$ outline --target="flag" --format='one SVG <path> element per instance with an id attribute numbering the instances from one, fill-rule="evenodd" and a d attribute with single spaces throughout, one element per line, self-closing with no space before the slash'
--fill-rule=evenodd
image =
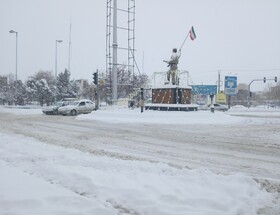
<path id="1" fill-rule="evenodd" d="M 191 29 L 189 32 L 191 40 L 192 40 L 196 39 L 196 35 L 193 27 L 193 25 Z"/>

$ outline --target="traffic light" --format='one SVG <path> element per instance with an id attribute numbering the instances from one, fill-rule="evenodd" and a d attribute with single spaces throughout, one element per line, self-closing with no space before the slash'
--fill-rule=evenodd
<path id="1" fill-rule="evenodd" d="M 275 76 L 275 82 L 277 82 L 277 76 Z"/>
<path id="2" fill-rule="evenodd" d="M 263 80 L 264 83 L 266 83 L 266 77 L 264 77 Z"/>
<path id="3" fill-rule="evenodd" d="M 93 82 L 96 86 L 98 83 L 98 72 L 94 72 L 96 73 L 93 73 Z"/>

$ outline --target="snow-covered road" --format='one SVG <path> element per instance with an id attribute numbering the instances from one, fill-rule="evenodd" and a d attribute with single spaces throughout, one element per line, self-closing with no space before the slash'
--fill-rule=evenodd
<path id="1" fill-rule="evenodd" d="M 193 168 L 200 167 L 208 168 L 216 172 L 227 173 L 244 172 L 258 178 L 275 179 L 280 179 L 280 146 L 279 142 L 280 132 L 280 124 L 268 122 L 267 120 L 262 123 L 255 123 L 249 118 L 245 118 L 243 122 L 238 123 L 208 124 L 182 124 L 132 123 L 104 122 L 96 120 L 83 120 L 84 116 L 88 119 L 87 115 L 77 117 L 81 120 L 75 120 L 75 117 L 53 116 L 48 116 L 40 114 L 28 115 L 17 115 L 0 113 L 1 120 L 6 123 L 1 123 L 0 129 L 34 138 L 46 143 L 79 149 L 79 150 L 105 156 L 133 160 L 144 160 L 154 162 L 163 162 L 173 166 Z M 181 118 L 182 121 L 188 120 L 187 114 L 195 114 L 199 115 L 201 113 L 185 113 L 185 118 Z M 216 115 L 220 115 L 225 113 L 216 113 Z M 129 117 L 133 118 L 133 114 Z"/>
<path id="2" fill-rule="evenodd" d="M 15 110 L 8 110 L 0 109 L 0 116 L 1 121 L 0 130 L 3 134 L 1 142 L 6 139 L 9 143 L 7 135 L 22 135 L 40 142 L 62 147 L 59 156 L 63 156 L 63 148 L 77 149 L 82 153 L 86 153 L 85 160 L 91 157 L 97 159 L 100 165 L 105 162 L 111 162 L 104 169 L 111 165 L 112 173 L 100 178 L 93 174 L 103 174 L 99 168 L 91 169 L 93 176 L 104 182 L 109 175 L 116 175 L 115 182 L 111 181 L 99 186 L 107 187 L 97 199 L 112 204 L 114 209 L 119 207 L 118 214 L 183 214 L 188 208 L 184 208 L 181 200 L 174 200 L 176 195 L 173 193 L 159 204 L 164 206 L 164 201 L 175 201 L 182 210 L 174 210 L 173 203 L 170 209 L 146 211 L 140 206 L 134 203 L 144 201 L 143 207 L 150 205 L 141 198 L 127 200 L 132 193 L 139 195 L 149 192 L 145 187 L 149 185 L 143 182 L 139 183 L 138 178 L 144 177 L 147 173 L 138 169 L 153 168 L 179 176 L 171 182 L 179 184 L 171 186 L 174 190 L 182 188 L 188 190 L 178 178 L 182 177 L 186 180 L 192 180 L 185 175 L 184 171 L 191 171 L 191 177 L 195 177 L 199 181 L 200 170 L 204 170 L 203 176 L 209 175 L 223 185 L 224 175 L 234 180 L 245 180 L 238 178 L 238 173 L 252 179 L 274 195 L 274 203 L 279 201 L 280 183 L 280 146 L 279 141 L 280 133 L 280 117 L 274 113 L 261 115 L 256 113 L 258 117 L 249 117 L 249 113 L 243 114 L 247 117 L 233 116 L 218 112 L 212 114 L 208 112 L 176 113 L 147 111 L 143 114 L 128 109 L 115 111 L 103 110 L 95 112 L 89 115 L 82 115 L 77 117 L 49 116 L 38 114 L 16 114 Z M 55 172 L 55 177 L 48 176 L 47 172 L 54 174 L 54 170 L 41 165 L 35 166 L 41 162 L 28 147 L 16 150 L 21 144 L 17 143 L 13 146 L 7 145 L 1 148 L 0 159 L 10 165 L 21 166 L 28 174 L 33 174 L 46 180 L 65 185 L 64 188 L 70 188 L 76 192 L 71 181 Z M 81 161 L 74 165 L 75 161 L 68 158 L 55 164 L 69 163 L 69 170 L 63 165 L 64 171 L 75 175 L 79 167 L 84 168 L 86 161 Z M 164 184 L 168 184 L 168 175 L 148 176 L 148 180 L 163 180 L 161 185 L 150 187 L 157 193 Z M 264 208 L 256 211 L 261 214 L 277 214 L 279 207 L 266 204 Z M 121 185 L 122 175 L 129 178 L 126 184 L 130 184 L 132 191 L 121 197 L 116 195 L 127 189 Z M 240 209 L 240 205 L 231 206 L 236 209 L 224 214 L 246 214 L 251 211 L 247 209 Z M 217 201 L 205 203 L 202 207 L 206 208 L 209 203 L 212 210 L 218 201 L 226 196 L 217 193 Z M 111 199 L 106 196 L 106 189 L 111 191 L 110 183 L 116 183 Z M 212 214 L 216 214 L 232 207 L 226 205 L 216 205 L 218 210 Z M 51 154 L 45 154 L 42 159 L 50 160 L 54 159 Z M 226 184 L 224 189 L 222 186 L 220 192 L 232 192 Z M 78 190 L 85 186 L 80 192 L 86 192 L 87 186 L 81 184 Z M 84 174 L 76 176 L 82 179 L 89 177 Z M 73 153 L 64 149 L 66 157 Z M 211 214 L 197 210 L 192 211 L 201 214 Z M 133 177 L 135 175 L 136 184 L 131 184 Z M 35 159 L 32 167 L 32 161 L 25 161 L 29 158 Z M 42 146 L 46 151 L 54 149 Z M 47 162 L 43 164 L 49 166 L 56 166 Z M 99 195 L 93 192 L 89 191 L 89 195 Z M 136 185 L 140 186 L 139 190 L 133 189 Z M 72 155 L 80 159 L 84 156 Z M 146 201 L 154 201 L 145 196 Z M 236 192 L 238 197 L 245 196 Z M 202 186 L 199 182 L 193 186 Z M 207 184 L 203 189 L 207 190 L 206 186 L 215 186 Z M 183 194 L 182 198 L 190 199 Z M 227 195 L 228 201 L 236 201 L 230 199 Z M 116 199 L 122 202 L 120 206 Z M 135 168 L 135 172 L 128 169 Z M 130 206 L 123 206 L 124 202 Z M 257 196 L 255 201 L 260 201 Z M 21 159 L 15 159 L 20 155 Z M 76 182 L 80 179 L 72 179 Z M 42 153 L 43 149 L 38 153 Z"/>

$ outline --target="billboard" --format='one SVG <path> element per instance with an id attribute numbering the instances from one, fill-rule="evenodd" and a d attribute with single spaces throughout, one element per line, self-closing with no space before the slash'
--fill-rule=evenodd
<path id="1" fill-rule="evenodd" d="M 220 92 L 216 94 L 216 103 L 224 103 L 225 105 L 226 101 L 226 94 L 224 92 Z"/>
<path id="2" fill-rule="evenodd" d="M 237 93 L 237 77 L 235 76 L 225 76 L 225 94 L 229 96 L 236 95 Z"/>
<path id="3" fill-rule="evenodd" d="M 190 86 L 192 87 L 192 94 L 197 95 L 211 95 L 211 94 L 215 95 L 217 91 L 217 86 L 215 85 L 194 85 Z"/>

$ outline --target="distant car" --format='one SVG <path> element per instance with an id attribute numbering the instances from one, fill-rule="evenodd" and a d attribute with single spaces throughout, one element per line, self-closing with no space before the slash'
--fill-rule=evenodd
<path id="1" fill-rule="evenodd" d="M 69 105 L 58 108 L 58 113 L 64 115 L 70 115 L 75 116 L 79 114 L 83 114 L 90 113 L 95 109 L 95 105 L 92 101 L 88 100 L 80 100 L 69 104 Z"/>
<path id="2" fill-rule="evenodd" d="M 64 106 L 69 105 L 70 102 L 68 101 L 58 101 L 60 102 L 56 102 L 55 105 L 51 106 L 46 106 L 48 107 L 43 108 L 42 112 L 47 115 L 56 115 L 60 114 L 58 112 L 59 107 L 63 107 Z"/>
<path id="3" fill-rule="evenodd" d="M 215 103 L 214 105 L 213 103 L 214 109 L 214 110 L 223 111 L 228 111 L 228 107 L 227 106 Z M 211 107 L 211 103 L 209 106 L 208 104 L 208 109 L 212 108 Z"/>
<path id="4" fill-rule="evenodd" d="M 234 109 L 248 109 L 248 108 L 242 105 L 235 105 L 230 108 Z"/>
<path id="5" fill-rule="evenodd" d="M 201 110 L 208 110 L 209 109 L 207 105 L 203 104 L 204 105 L 199 105 L 198 103 L 198 108 L 196 109 Z"/>

